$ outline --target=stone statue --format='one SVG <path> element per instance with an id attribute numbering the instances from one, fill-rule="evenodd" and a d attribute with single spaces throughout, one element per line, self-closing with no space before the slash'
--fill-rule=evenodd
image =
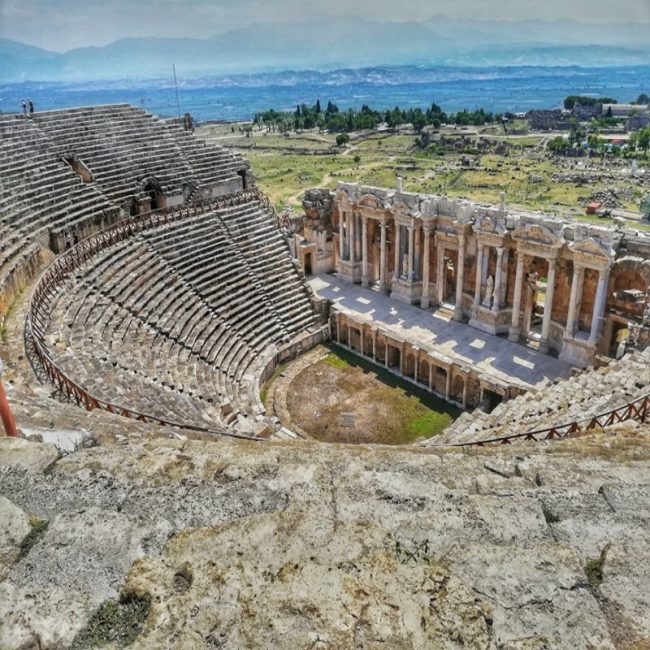
<path id="1" fill-rule="evenodd" d="M 405 253 L 403 256 L 402 267 L 402 277 L 405 279 L 409 279 L 408 274 L 409 269 L 408 268 L 408 258 L 409 260 L 408 254 Z"/>
<path id="2" fill-rule="evenodd" d="M 491 306 L 492 301 L 493 297 L 494 285 L 494 281 L 492 276 L 489 276 L 486 283 L 485 297 L 483 302 L 487 307 Z"/>

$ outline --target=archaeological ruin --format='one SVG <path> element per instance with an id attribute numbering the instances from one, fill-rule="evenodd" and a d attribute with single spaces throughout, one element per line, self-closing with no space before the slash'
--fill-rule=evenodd
<path id="1" fill-rule="evenodd" d="M 650 238 L 619 223 L 613 227 L 564 221 L 554 216 L 509 209 L 504 192 L 497 206 L 340 182 L 335 191 L 315 189 L 305 193 L 303 217 L 287 225 L 256 186 L 247 161 L 194 136 L 192 119 L 165 121 L 126 104 L 39 113 L 29 120 L 13 116 L 1 118 L 4 192 L 0 313 L 7 314 L 19 295 L 33 285 L 25 309 L 26 353 L 38 375 L 54 384 L 60 396 L 85 408 L 117 412 L 135 419 L 204 431 L 262 438 L 295 435 L 260 401 L 260 388 L 278 366 L 328 339 L 460 407 L 497 420 L 506 401 L 566 380 L 577 370 L 605 366 L 648 345 Z M 610 399 L 609 407 L 625 406 L 643 395 L 646 382 L 639 379 L 637 390 Z M 562 408 L 557 420 L 571 423 L 581 414 Z"/>
<path id="2" fill-rule="evenodd" d="M 0 436 L 0 648 L 33 648 L 338 648 L 641 649 L 648 641 L 648 417 L 650 403 L 650 237 L 621 223 L 606 227 L 511 209 L 504 193 L 496 205 L 345 183 L 305 192 L 303 214 L 287 218 L 278 215 L 242 157 L 195 135 L 191 118 L 167 121 L 126 104 L 0 116 L 0 330 L 2 417 L 8 436 Z M 402 445 L 322 443 L 288 425 L 286 390 L 295 368 L 328 355 L 321 342 L 367 364 L 406 386 L 451 403 L 456 418 L 442 433 Z M 331 397 L 315 378 L 308 391 Z M 277 387 L 271 402 L 261 396 L 270 384 Z"/>

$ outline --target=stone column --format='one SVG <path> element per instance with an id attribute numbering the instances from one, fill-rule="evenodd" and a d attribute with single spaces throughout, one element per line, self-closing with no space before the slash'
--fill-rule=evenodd
<path id="1" fill-rule="evenodd" d="M 508 248 L 505 248 L 503 253 L 502 272 L 502 280 L 500 302 L 500 307 L 504 306 L 506 305 L 508 284 L 509 279 L 508 275 L 509 261 L 509 254 L 510 252 Z"/>
<path id="2" fill-rule="evenodd" d="M 482 275 L 484 251 L 484 246 L 477 242 L 477 246 L 478 250 L 477 254 L 476 269 L 475 293 L 474 300 L 474 306 L 478 307 L 481 301 Z"/>
<path id="3" fill-rule="evenodd" d="M 335 319 L 336 324 L 337 340 L 338 343 L 341 344 L 341 317 L 340 313 L 337 313 Z"/>
<path id="4" fill-rule="evenodd" d="M 437 292 L 436 301 L 438 305 L 442 304 L 444 296 L 443 294 L 444 290 L 444 256 L 445 250 L 444 245 L 439 243 L 437 247 Z"/>
<path id="5" fill-rule="evenodd" d="M 362 286 L 367 288 L 369 283 L 368 272 L 368 265 L 367 226 L 367 217 L 363 215 L 362 220 L 362 240 L 361 244 L 362 268 Z"/>
<path id="6" fill-rule="evenodd" d="M 420 227 L 416 227 L 415 232 L 414 264 L 413 275 L 413 280 L 420 280 L 422 276 L 420 270 L 422 256 L 421 249 L 422 242 L 421 231 Z"/>
<path id="7" fill-rule="evenodd" d="M 389 367 L 388 358 L 388 347 L 389 349 L 388 343 L 389 342 L 385 341 L 385 363 L 384 361 L 385 368 L 388 368 Z"/>
<path id="8" fill-rule="evenodd" d="M 414 380 L 417 384 L 418 379 L 418 375 L 419 365 L 418 356 L 419 348 L 413 348 L 414 360 Z"/>
<path id="9" fill-rule="evenodd" d="M 344 231 L 344 219 L 345 213 L 341 212 L 339 219 L 339 260 L 345 260 L 345 249 L 346 247 Z"/>
<path id="10" fill-rule="evenodd" d="M 513 306 L 511 326 L 509 336 L 509 340 L 516 342 L 519 341 L 521 332 L 520 321 L 521 297 L 522 299 L 524 266 L 525 254 L 522 252 L 517 252 L 517 261 L 515 283 L 515 288 L 513 302 Z"/>
<path id="11" fill-rule="evenodd" d="M 593 314 L 592 317 L 591 330 L 589 339 L 589 343 L 594 345 L 597 343 L 606 304 L 607 289 L 609 274 L 609 268 L 599 269 L 599 276 Z"/>
<path id="12" fill-rule="evenodd" d="M 362 242 L 360 237 L 361 231 L 361 224 L 362 218 L 360 215 L 356 215 L 355 218 L 356 219 L 355 224 L 356 240 L 355 255 L 355 259 L 358 260 L 360 259 L 361 255 Z"/>
<path id="13" fill-rule="evenodd" d="M 567 318 L 567 322 L 564 335 L 568 338 L 573 338 L 575 333 L 579 314 L 579 306 L 581 302 L 585 267 L 578 263 L 574 263 L 573 270 L 573 275 L 568 313 Z"/>
<path id="14" fill-rule="evenodd" d="M 447 368 L 446 370 L 447 374 L 446 377 L 445 398 L 448 402 L 450 400 L 451 384 L 452 376 L 451 372 L 451 368 Z"/>
<path id="15" fill-rule="evenodd" d="M 364 329 L 363 325 L 362 325 L 359 330 L 360 334 L 360 353 L 363 357 L 365 355 L 364 342 Z"/>
<path id="16" fill-rule="evenodd" d="M 468 376 L 464 373 L 463 382 L 462 403 L 462 408 L 465 409 L 467 408 L 467 400 L 468 380 Z"/>
<path id="17" fill-rule="evenodd" d="M 542 327 L 541 338 L 539 346 L 539 350 L 544 353 L 549 352 L 549 339 L 553 300 L 556 268 L 556 259 L 549 259 L 548 264 L 547 289 L 546 291 Z"/>
<path id="18" fill-rule="evenodd" d="M 401 227 L 399 223 L 395 222 L 395 227 L 394 258 L 395 262 L 393 279 L 396 280 L 400 277 L 401 257 L 400 251 L 401 245 Z"/>
<path id="19" fill-rule="evenodd" d="M 429 250 L 430 246 L 430 229 L 426 226 L 424 229 L 424 241 L 423 264 L 422 286 L 421 307 L 424 309 L 428 308 L 429 304 L 429 276 L 430 254 Z"/>
<path id="20" fill-rule="evenodd" d="M 379 287 L 381 291 L 386 291 L 386 235 L 387 227 L 386 223 L 382 219 L 381 224 L 381 232 L 380 255 L 380 285 Z"/>
<path id="21" fill-rule="evenodd" d="M 354 214 L 349 214 L 348 217 L 349 230 L 348 232 L 349 254 L 349 260 L 354 263 L 355 260 L 355 239 L 354 218 L 355 218 Z"/>
<path id="22" fill-rule="evenodd" d="M 431 358 L 429 358 L 429 391 L 433 391 L 433 377 L 434 367 L 431 361 Z"/>
<path id="23" fill-rule="evenodd" d="M 456 301 L 453 319 L 457 321 L 461 321 L 463 316 L 462 307 L 463 288 L 464 276 L 465 248 L 465 240 L 464 235 L 460 235 L 459 238 L 458 261 L 456 291 Z"/>
<path id="24" fill-rule="evenodd" d="M 376 328 L 372 328 L 371 330 L 372 334 L 372 354 L 373 360 L 375 360 L 376 362 L 377 357 L 376 352 L 377 336 L 377 332 Z"/>
<path id="25" fill-rule="evenodd" d="M 504 247 L 497 247 L 497 259 L 495 275 L 495 283 L 494 287 L 492 311 L 497 314 L 500 309 L 501 302 L 503 267 L 503 261 Z"/>
<path id="26" fill-rule="evenodd" d="M 408 264 L 407 275 L 409 282 L 412 282 L 414 278 L 413 274 L 414 266 L 414 228 L 411 224 L 407 227 L 408 231 Z"/>

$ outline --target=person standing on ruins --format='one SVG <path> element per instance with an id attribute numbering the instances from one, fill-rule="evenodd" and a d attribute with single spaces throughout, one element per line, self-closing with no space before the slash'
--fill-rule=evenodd
<path id="1" fill-rule="evenodd" d="M 27 104 L 25 100 L 23 99 L 21 103 L 21 105 L 22 111 L 24 116 L 27 117 Z"/>
<path id="2" fill-rule="evenodd" d="M 3 365 L 0 359 L 0 418 L 3 423 L 6 435 L 12 437 L 19 437 L 16 428 L 15 419 L 9 405 L 2 383 Z"/>
<path id="3" fill-rule="evenodd" d="M 28 99 L 28 102 L 29 112 L 30 118 L 34 113 L 34 105 L 31 99 Z"/>

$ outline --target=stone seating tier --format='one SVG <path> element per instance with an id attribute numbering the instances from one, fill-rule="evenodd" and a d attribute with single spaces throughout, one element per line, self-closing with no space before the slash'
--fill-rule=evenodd
<path id="1" fill-rule="evenodd" d="M 596 370 L 588 370 L 568 379 L 552 383 L 535 393 L 534 399 L 527 393 L 500 404 L 490 414 L 478 409 L 470 413 L 464 413 L 439 437 L 432 439 L 431 444 L 459 444 L 537 430 L 583 420 L 605 413 L 636 399 L 650 392 L 650 348 L 640 352 L 633 352 L 618 360 Z"/>
<path id="2" fill-rule="evenodd" d="M 184 185 L 198 186 L 236 178 L 239 170 L 247 168 L 243 159 L 219 147 L 207 147 L 203 142 L 199 145 L 193 135 L 173 126 L 142 110 L 126 105 L 116 105 L 86 109 L 40 113 L 34 118 L 38 125 L 48 136 L 59 155 L 75 154 L 91 171 L 95 180 L 111 200 L 121 205 L 140 192 L 148 181 L 153 179 L 163 194 L 168 197 L 177 194 Z M 193 169 L 195 161 L 201 169 Z"/>
<path id="3" fill-rule="evenodd" d="M 255 428 L 257 380 L 269 355 L 297 335 L 318 325 L 303 282 L 291 261 L 287 245 L 277 231 L 273 217 L 258 200 L 186 217 L 182 221 L 145 231 L 104 250 L 90 260 L 67 283 L 54 306 L 45 337 L 52 357 L 63 371 L 99 398 L 168 420 L 203 426 L 213 423 Z M 252 233 L 262 232 L 261 239 Z"/>

